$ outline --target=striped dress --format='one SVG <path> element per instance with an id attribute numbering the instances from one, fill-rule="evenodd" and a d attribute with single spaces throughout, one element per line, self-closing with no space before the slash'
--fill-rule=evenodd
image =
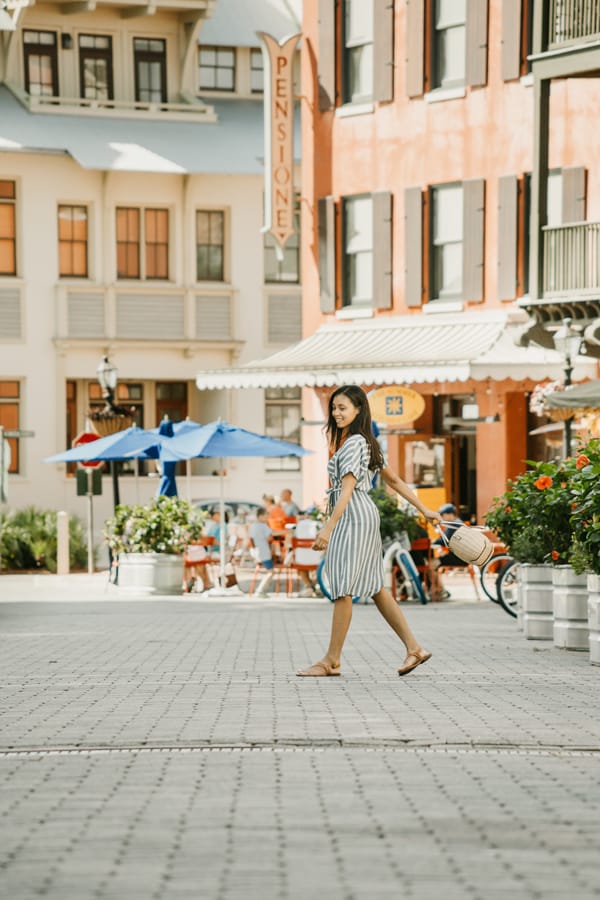
<path id="1" fill-rule="evenodd" d="M 331 595 L 334 599 L 343 596 L 372 596 L 380 590 L 384 583 L 383 560 L 379 511 L 368 494 L 374 473 L 369 470 L 370 454 L 368 445 L 363 435 L 351 435 L 329 461 L 328 472 L 331 484 L 330 499 L 330 512 L 339 498 L 344 474 L 352 473 L 357 480 L 351 499 L 332 533 L 325 559 L 325 576 L 329 582 Z"/>

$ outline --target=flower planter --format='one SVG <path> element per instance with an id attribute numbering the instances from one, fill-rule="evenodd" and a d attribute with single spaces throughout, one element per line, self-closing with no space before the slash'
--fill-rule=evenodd
<path id="1" fill-rule="evenodd" d="M 553 640 L 553 595 L 552 578 L 553 568 L 547 565 L 520 564 L 520 590 L 521 622 L 525 639 L 548 640 Z"/>
<path id="2" fill-rule="evenodd" d="M 156 594 L 181 594 L 184 575 L 184 561 L 182 556 L 177 555 L 148 552 L 149 553 L 120 553 L 118 563 L 118 584 L 120 589 L 133 593 Z"/>
<path id="3" fill-rule="evenodd" d="M 585 574 L 577 575 L 571 566 L 559 566 L 553 569 L 553 601 L 554 617 L 553 638 L 555 647 L 571 650 L 587 650 L 589 645 L 588 632 L 588 603 L 587 578 Z"/>
<path id="4" fill-rule="evenodd" d="M 594 665 L 600 665 L 600 575 L 589 573 L 587 577 L 588 601 L 588 616 L 589 638 L 590 664 Z"/>

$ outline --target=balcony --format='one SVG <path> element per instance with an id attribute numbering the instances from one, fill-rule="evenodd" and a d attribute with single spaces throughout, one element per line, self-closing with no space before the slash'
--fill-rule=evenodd
<path id="1" fill-rule="evenodd" d="M 600 40 L 600 5 L 597 0 L 550 0 L 549 4 L 548 21 L 547 44 L 549 50 L 565 48 L 569 45 Z"/>
<path id="2" fill-rule="evenodd" d="M 562 225 L 558 227 L 547 227 L 543 229 L 543 273 L 542 290 L 544 299 L 596 299 L 600 297 L 600 222 L 585 222 L 583 223 Z"/>
<path id="3" fill-rule="evenodd" d="M 236 343 L 234 318 L 235 292 L 230 289 L 221 289 L 179 288 L 140 282 L 135 285 L 118 284 L 108 286 L 59 284 L 56 289 L 56 340 L 62 343 L 108 340 L 112 343 L 151 343 L 156 346 L 188 348 L 199 343 L 204 344 L 216 342 L 231 346 Z"/>

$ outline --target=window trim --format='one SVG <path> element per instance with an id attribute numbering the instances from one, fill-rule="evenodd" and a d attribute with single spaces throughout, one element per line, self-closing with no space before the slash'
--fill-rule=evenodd
<path id="1" fill-rule="evenodd" d="M 349 293 L 350 267 L 348 263 L 348 257 L 357 255 L 347 253 L 347 210 L 350 203 L 362 199 L 369 199 L 372 207 L 372 217 L 374 213 L 373 192 L 364 192 L 358 194 L 346 195 L 341 198 L 341 304 L 341 310 L 350 309 L 356 310 L 363 309 L 375 309 L 375 298 L 372 294 L 368 302 L 353 303 Z M 371 246 L 369 251 L 373 264 L 375 260 L 374 229 L 372 226 L 371 233 Z"/>
<path id="2" fill-rule="evenodd" d="M 0 391 L 0 407 L 12 405 L 16 406 L 17 414 L 17 429 L 21 428 L 22 401 L 23 399 L 23 379 L 6 377 L 0 379 L 0 384 L 15 384 L 17 388 L 17 392 L 16 396 L 2 396 Z M 20 444 L 20 438 L 5 438 L 9 443 L 11 450 L 11 465 L 9 469 L 9 474 L 16 475 L 22 475 Z"/>
<path id="3" fill-rule="evenodd" d="M 89 279 L 89 228 L 90 220 L 89 205 L 84 203 L 67 203 L 59 202 L 57 205 L 57 236 L 58 258 L 58 269 L 59 279 Z M 81 209 L 85 210 L 86 233 L 84 241 L 71 239 L 67 240 L 61 240 L 60 233 L 60 212 L 64 209 L 72 210 Z M 61 270 L 61 261 L 60 251 L 62 243 L 70 244 L 71 250 L 71 264 L 72 262 L 73 244 L 85 244 L 85 273 L 72 273 L 64 274 Z"/>
<path id="4" fill-rule="evenodd" d="M 461 302 L 464 295 L 464 271 L 462 271 L 462 259 L 465 241 L 464 220 L 460 242 L 456 241 L 439 244 L 434 244 L 434 218 L 435 192 L 439 190 L 461 187 L 464 208 L 464 182 L 460 181 L 444 182 L 430 185 L 428 191 L 429 196 L 428 225 L 428 263 L 429 275 L 428 280 L 427 303 L 443 304 Z M 444 296 L 440 296 L 438 288 L 435 282 L 435 246 L 447 246 L 451 243 L 461 245 L 461 288 L 458 293 Z"/>
<path id="5" fill-rule="evenodd" d="M 223 284 L 228 282 L 228 210 L 220 207 L 204 207 L 196 207 L 194 213 L 194 223 L 195 227 L 194 242 L 195 265 L 194 266 L 195 280 L 197 284 Z M 220 279 L 199 278 L 198 257 L 198 250 L 199 246 L 221 246 L 222 250 L 221 275 Z M 198 213 L 214 214 L 217 213 L 222 215 L 222 244 L 200 244 L 198 240 Z"/>
<path id="6" fill-rule="evenodd" d="M 116 257 L 115 262 L 115 280 L 119 282 L 161 282 L 165 283 L 171 281 L 171 263 L 172 241 L 171 237 L 172 221 L 171 208 L 168 206 L 141 205 L 137 206 L 115 206 L 114 231 Z M 148 276 L 147 272 L 146 255 L 148 243 L 146 239 L 146 214 L 150 211 L 167 212 L 167 244 L 166 263 L 167 271 L 165 276 Z M 138 238 L 137 245 L 138 275 L 120 275 L 118 268 L 118 249 L 119 243 L 133 244 L 133 241 L 119 242 L 118 237 L 117 219 L 119 211 L 135 211 L 138 215 Z"/>
<path id="7" fill-rule="evenodd" d="M 113 51 L 113 35 L 84 33 L 79 33 L 78 38 L 79 70 L 80 94 L 80 98 L 92 102 L 99 100 L 102 102 L 105 98 L 87 98 L 85 94 L 84 61 L 87 59 L 97 59 L 106 60 L 108 68 L 107 88 L 108 100 L 114 100 L 114 74 Z M 109 42 L 109 46 L 105 49 L 99 48 L 81 48 L 81 37 L 88 37 L 95 38 L 100 37 L 107 38 Z"/>
<path id="8" fill-rule="evenodd" d="M 465 2 L 465 17 L 462 25 L 454 25 L 441 29 L 436 28 L 436 17 L 438 0 L 432 0 L 430 20 L 430 50 L 428 61 L 429 72 L 428 74 L 429 92 L 444 91 L 453 91 L 457 89 L 466 87 L 467 83 L 467 30 L 468 6 Z M 446 33 L 452 28 L 463 27 L 465 50 L 463 58 L 463 72 L 461 80 L 455 80 L 443 84 L 440 79 L 439 65 L 436 61 L 441 56 L 438 52 L 439 44 L 439 35 L 442 31 Z"/>
<path id="9" fill-rule="evenodd" d="M 250 93 L 254 95 L 264 95 L 264 78 L 265 74 L 264 63 L 264 55 L 261 48 L 251 47 L 250 49 L 249 62 L 249 76 Z M 254 72 L 260 72 L 262 76 L 262 82 L 263 86 L 260 88 L 254 88 L 252 85 L 252 77 Z M 261 68 L 256 68 L 252 63 L 256 54 L 259 54 L 259 58 L 261 59 Z"/>
<path id="10" fill-rule="evenodd" d="M 346 30 L 346 4 L 347 0 L 343 0 L 340 6 L 341 20 L 340 24 L 341 42 L 341 70 L 340 93 L 342 106 L 365 106 L 374 102 L 374 59 L 371 66 L 371 79 L 370 92 L 360 94 L 355 97 L 350 95 L 349 86 L 349 75 L 350 67 L 348 59 L 348 55 L 351 50 L 371 46 L 374 54 L 375 50 L 375 36 L 373 32 L 370 40 L 364 41 L 354 41 L 348 42 Z M 375 0 L 368 0 L 371 4 L 371 13 L 374 24 L 375 10 Z M 364 0 L 354 0 L 354 2 L 364 2 Z"/>
<path id="11" fill-rule="evenodd" d="M 137 35 L 132 38 L 133 42 L 134 86 L 135 102 L 149 105 L 166 103 L 168 101 L 167 86 L 167 42 L 165 38 L 158 38 L 155 36 L 143 36 Z M 159 101 L 155 100 L 144 100 L 140 99 L 139 68 L 139 62 L 161 62 L 161 98 Z M 136 49 L 136 41 L 141 41 L 144 40 L 154 40 L 161 41 L 163 46 L 163 51 L 157 51 Z"/>
<path id="12" fill-rule="evenodd" d="M 18 277 L 18 247 L 18 212 L 17 205 L 18 199 L 17 184 L 17 180 L 12 178 L 2 178 L 1 181 L 12 183 L 13 187 L 13 198 L 8 198 L 0 197 L 0 205 L 6 205 L 13 209 L 13 234 L 12 238 L 13 260 L 13 271 L 0 272 L 0 278 L 14 278 Z"/>
<path id="13" fill-rule="evenodd" d="M 46 55 L 50 57 L 51 62 L 53 97 L 59 96 L 58 42 L 58 36 L 57 32 L 50 29 L 43 29 L 27 28 L 23 30 L 23 43 L 24 83 L 26 93 L 31 97 L 29 70 L 29 56 L 38 55 L 44 55 L 39 52 L 40 47 L 47 48 Z M 40 34 L 51 34 L 54 38 L 53 44 L 29 44 L 25 42 L 25 35 L 29 33 Z M 38 48 L 36 55 L 36 48 Z"/>
<path id="14" fill-rule="evenodd" d="M 207 44 L 208 45 L 198 44 L 197 68 L 198 74 L 198 93 L 214 92 L 220 94 L 229 94 L 237 92 L 238 76 L 238 61 L 237 48 L 234 46 L 226 46 Z M 201 72 L 202 68 L 209 68 L 216 74 L 219 69 L 231 71 L 233 75 L 233 82 L 232 87 L 203 86 L 201 82 Z M 201 65 L 201 56 L 202 50 L 213 50 L 217 56 L 217 61 L 214 66 Z M 218 52 L 224 50 L 230 51 L 233 55 L 233 66 L 218 66 Z"/>
<path id="15" fill-rule="evenodd" d="M 267 410 L 268 406 L 281 408 L 287 406 L 292 406 L 298 410 L 298 419 L 299 433 L 301 429 L 302 411 L 302 388 L 271 388 L 264 390 L 263 399 L 264 405 L 265 427 L 265 434 L 267 434 Z M 301 457 L 269 457 L 265 458 L 264 469 L 265 473 L 289 473 L 301 471 Z M 294 390 L 298 392 L 298 396 L 293 399 L 284 397 L 277 399 L 267 397 L 267 390 Z M 286 468 L 282 464 L 285 459 L 295 463 L 294 467 L 289 466 Z M 285 435 L 279 435 L 277 439 L 290 441 L 290 437 Z M 297 444 L 300 445 L 300 439 Z"/>

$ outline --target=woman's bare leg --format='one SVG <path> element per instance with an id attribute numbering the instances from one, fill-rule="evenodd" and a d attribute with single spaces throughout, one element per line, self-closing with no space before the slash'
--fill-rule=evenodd
<path id="1" fill-rule="evenodd" d="M 352 596 L 345 596 L 337 599 L 334 604 L 330 640 L 328 649 L 320 662 L 312 665 L 308 669 L 300 671 L 296 674 L 321 675 L 328 674 L 328 669 L 339 669 L 342 650 L 352 617 Z M 325 670 L 320 664 L 325 663 Z"/>
<path id="2" fill-rule="evenodd" d="M 421 646 L 411 630 L 403 613 L 389 591 L 385 588 L 381 588 L 379 592 L 372 597 L 379 611 L 390 626 L 404 644 L 409 654 L 420 650 Z"/>

